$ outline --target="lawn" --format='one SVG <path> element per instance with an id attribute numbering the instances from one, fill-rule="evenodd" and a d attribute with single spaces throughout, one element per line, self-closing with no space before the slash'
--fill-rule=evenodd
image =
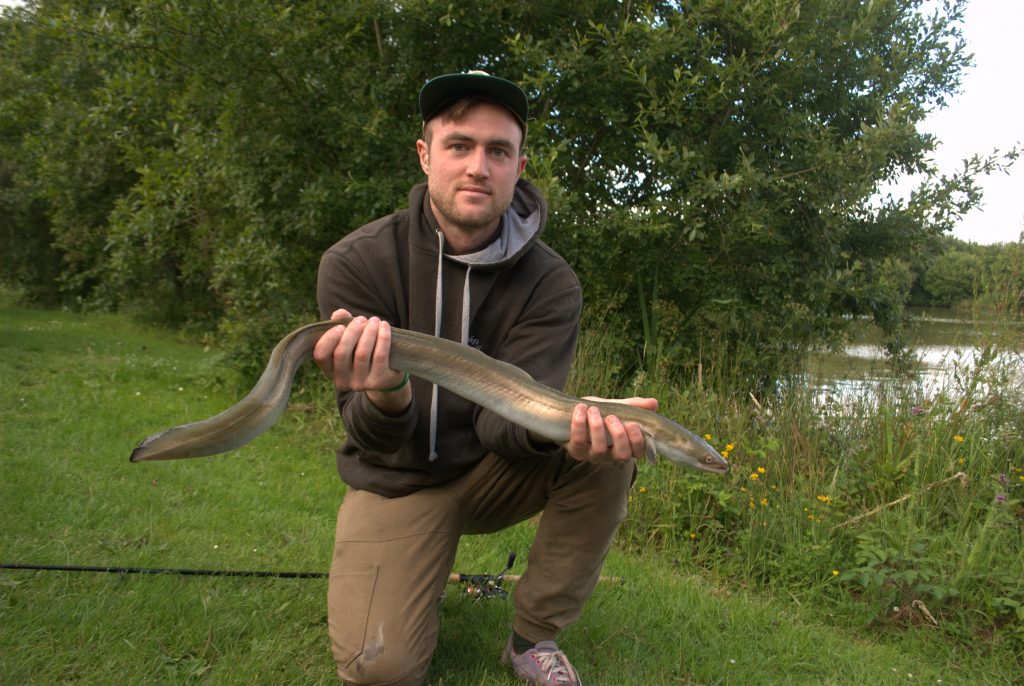
<path id="1" fill-rule="evenodd" d="M 343 428 L 327 409 L 327 383 L 302 393 L 275 427 L 248 446 L 225 456 L 131 465 L 127 457 L 141 438 L 159 429 L 210 416 L 241 398 L 235 375 L 217 352 L 118 316 L 7 308 L 0 310 L 0 563 L 323 572 L 328 568 L 335 515 L 344 491 L 334 469 L 333 449 Z M 928 626 L 882 630 L 850 609 L 814 603 L 814 598 L 755 592 L 740 578 L 712 577 L 669 555 L 641 550 L 634 543 L 613 550 L 605 571 L 623 580 L 599 585 L 582 618 L 559 641 L 590 685 L 1020 683 L 1019 664 L 998 651 L 973 653 L 942 639 Z M 325 608 L 326 580 L 7 570 L 0 570 L 0 684 L 255 684 L 336 684 L 328 643 Z M 508 600 L 475 600 L 453 584 L 441 605 L 442 633 L 428 683 L 454 685 L 516 683 L 497 661 L 512 617 Z M 510 550 L 525 560 L 534 524 L 529 522 L 499 534 L 464 539 L 455 571 L 475 573 L 500 571 Z"/>

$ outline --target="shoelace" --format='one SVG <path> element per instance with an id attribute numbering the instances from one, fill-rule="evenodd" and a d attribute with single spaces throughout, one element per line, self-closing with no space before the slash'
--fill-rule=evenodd
<path id="1" fill-rule="evenodd" d="M 549 679 L 557 679 L 561 683 L 571 684 L 576 683 L 582 686 L 579 676 L 564 653 L 560 650 L 554 651 L 545 651 L 541 650 L 536 652 L 540 668 L 546 672 Z"/>

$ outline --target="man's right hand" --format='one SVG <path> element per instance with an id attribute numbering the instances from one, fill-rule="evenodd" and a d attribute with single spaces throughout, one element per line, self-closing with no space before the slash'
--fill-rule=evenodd
<path id="1" fill-rule="evenodd" d="M 404 373 L 389 368 L 389 358 L 391 339 L 390 324 L 375 317 L 367 318 L 362 316 L 352 318 L 346 325 L 340 324 L 324 333 L 314 347 L 313 358 L 319 369 L 331 380 L 338 391 L 365 391 L 371 403 L 386 414 L 399 415 L 408 407 L 412 400 L 411 384 L 407 384 L 397 391 L 383 391 L 401 384 Z M 344 308 L 333 312 L 331 319 L 349 318 L 351 314 Z"/>

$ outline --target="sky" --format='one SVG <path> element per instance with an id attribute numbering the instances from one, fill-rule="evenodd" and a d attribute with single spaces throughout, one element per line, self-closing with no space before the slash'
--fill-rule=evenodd
<path id="1" fill-rule="evenodd" d="M 932 113 L 921 128 L 937 137 L 942 143 L 933 155 L 940 172 L 950 174 L 962 167 L 962 160 L 976 154 L 987 155 L 997 148 L 1003 152 L 1018 145 L 1024 149 L 1024 92 L 1021 87 L 1024 65 L 1020 29 L 1024 22 L 1024 3 L 1014 0 L 971 0 L 966 9 L 963 31 L 969 52 L 974 52 L 974 66 L 965 74 L 959 95 L 949 99 L 946 108 Z M 979 179 L 984 195 L 982 206 L 967 214 L 952 233 L 959 239 L 981 244 L 1016 242 L 1024 231 L 1024 157 L 1011 167 L 1009 175 L 999 173 Z"/>
<path id="2" fill-rule="evenodd" d="M 1024 3 L 1017 0 L 971 0 L 967 7 L 963 29 L 969 52 L 974 52 L 974 66 L 965 73 L 959 94 L 950 98 L 946 107 L 931 114 L 921 128 L 937 137 L 941 142 L 932 158 L 941 173 L 951 174 L 960 168 L 963 160 L 975 154 L 988 155 L 996 149 L 1004 151 L 1019 145 L 1024 147 L 1024 90 L 1020 86 L 1024 69 L 1024 57 L 1020 49 L 1020 28 L 1024 23 Z M 1017 242 L 1024 232 L 1024 158 L 1006 174 L 998 173 L 978 180 L 985 195 L 981 206 L 967 214 L 952 233 L 959 239 L 981 244 Z M 902 193 L 913 184 L 910 180 L 897 184 L 892 193 Z M 19 0 L 0 0 L 0 6 L 20 5 Z"/>

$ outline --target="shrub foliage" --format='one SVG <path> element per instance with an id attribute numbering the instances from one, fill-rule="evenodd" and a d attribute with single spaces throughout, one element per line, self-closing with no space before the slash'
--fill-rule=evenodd
<path id="1" fill-rule="evenodd" d="M 849 315 L 870 315 L 890 332 L 898 328 L 909 292 L 908 261 L 979 199 L 973 178 L 1006 162 L 1006 156 L 970 160 L 956 177 L 938 177 L 926 162 L 935 141 L 917 128 L 929 109 L 944 105 L 969 62 L 959 29 L 965 1 L 881 0 L 865 3 L 824 0 L 527 3 L 501 0 L 472 7 L 431 0 L 344 3 L 208 0 L 31 0 L 22 8 L 4 10 L 0 26 L 0 276 L 40 302 L 132 309 L 169 324 L 218 331 L 243 367 L 258 368 L 269 345 L 294 323 L 312 318 L 316 264 L 323 249 L 365 221 L 400 207 L 419 174 L 412 145 L 420 130 L 415 95 L 427 77 L 479 67 L 523 83 L 532 103 L 529 175 L 546 191 L 553 209 L 546 237 L 579 271 L 589 298 L 623 322 L 626 337 L 671 346 L 676 360 L 696 360 L 703 346 L 721 348 L 757 373 L 777 371 L 788 350 L 836 338 Z M 876 194 L 902 172 L 931 172 L 908 201 Z"/>

